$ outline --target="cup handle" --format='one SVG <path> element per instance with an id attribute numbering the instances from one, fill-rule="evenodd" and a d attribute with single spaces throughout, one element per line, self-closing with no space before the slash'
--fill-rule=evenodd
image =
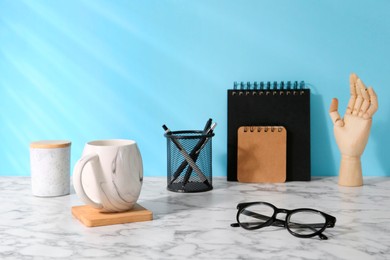
<path id="1" fill-rule="evenodd" d="M 97 154 L 90 154 L 83 157 L 76 163 L 73 174 L 73 179 L 74 187 L 77 193 L 84 202 L 90 205 L 95 208 L 99 209 L 103 208 L 103 204 L 94 202 L 91 198 L 89 198 L 84 189 L 82 182 L 82 173 L 85 166 L 88 162 L 90 162 L 97 161 L 99 158 Z"/>

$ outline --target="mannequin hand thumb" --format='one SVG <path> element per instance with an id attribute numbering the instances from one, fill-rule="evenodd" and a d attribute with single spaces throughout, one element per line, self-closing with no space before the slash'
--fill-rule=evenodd
<path id="1" fill-rule="evenodd" d="M 332 121 L 335 126 L 339 126 L 340 127 L 344 126 L 344 123 L 340 116 L 339 112 L 338 111 L 338 100 L 335 98 L 333 98 L 330 106 L 329 113 Z"/>

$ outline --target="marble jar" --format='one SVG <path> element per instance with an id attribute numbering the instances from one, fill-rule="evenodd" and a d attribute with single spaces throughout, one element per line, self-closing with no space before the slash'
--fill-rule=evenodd
<path id="1" fill-rule="evenodd" d="M 41 197 L 50 197 L 66 195 L 70 193 L 70 154 L 71 142 L 64 140 L 45 140 L 43 141 L 32 142 L 30 145 L 30 158 L 31 176 L 32 194 Z"/>

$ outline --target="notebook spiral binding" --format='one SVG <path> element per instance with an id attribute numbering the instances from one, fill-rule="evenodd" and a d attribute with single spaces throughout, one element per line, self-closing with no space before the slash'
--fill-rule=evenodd
<path id="1" fill-rule="evenodd" d="M 254 132 L 269 132 L 267 131 L 276 132 L 274 131 L 282 132 L 283 130 L 283 128 L 282 127 L 270 126 L 245 126 L 244 128 L 244 132 L 249 132 L 247 131 Z"/>
<path id="2" fill-rule="evenodd" d="M 247 82 L 245 86 L 244 82 L 237 83 L 239 82 L 234 82 L 232 95 L 246 96 L 251 95 L 255 96 L 258 95 L 304 95 L 305 82 L 301 80 L 299 84 L 297 80 L 292 83 L 291 81 L 284 82 L 284 81 L 279 82 L 275 81 L 271 84 L 271 81 L 266 82 L 260 81 L 262 82 L 252 82 Z"/>

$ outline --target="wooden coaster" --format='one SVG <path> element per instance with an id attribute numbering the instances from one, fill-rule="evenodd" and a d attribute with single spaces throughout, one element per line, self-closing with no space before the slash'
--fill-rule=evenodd
<path id="1" fill-rule="evenodd" d="M 153 213 L 138 204 L 136 204 L 130 211 L 115 213 L 103 213 L 96 209 L 88 205 L 78 206 L 72 207 L 72 212 L 73 216 L 80 220 L 82 223 L 88 227 L 104 226 L 109 225 L 128 223 L 135 222 L 148 221 L 153 219 Z"/>

